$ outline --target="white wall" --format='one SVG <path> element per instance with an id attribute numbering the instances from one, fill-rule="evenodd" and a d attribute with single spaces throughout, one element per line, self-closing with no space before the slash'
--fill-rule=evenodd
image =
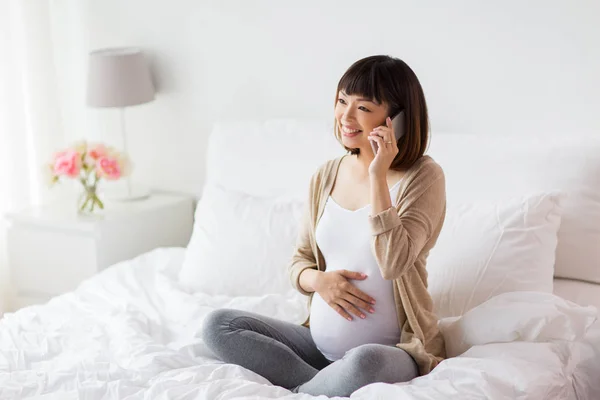
<path id="1" fill-rule="evenodd" d="M 414 69 L 423 86 L 429 103 L 432 131 L 464 131 L 498 135 L 508 132 L 527 134 L 534 132 L 550 133 L 593 132 L 600 134 L 600 46 L 599 1 L 593 0 L 424 1 L 361 1 L 203 0 L 127 0 L 53 0 L 52 5 L 57 68 L 59 72 L 65 134 L 68 139 L 87 138 L 108 140 L 118 145 L 118 112 L 88 109 L 84 104 L 87 52 L 103 46 L 139 45 L 149 53 L 160 92 L 155 102 L 127 110 L 132 155 L 137 167 L 134 178 L 167 190 L 200 193 L 204 177 L 204 151 L 212 122 L 219 119 L 286 117 L 332 118 L 334 89 L 339 78 L 352 62 L 365 56 L 380 53 L 401 57 Z"/>

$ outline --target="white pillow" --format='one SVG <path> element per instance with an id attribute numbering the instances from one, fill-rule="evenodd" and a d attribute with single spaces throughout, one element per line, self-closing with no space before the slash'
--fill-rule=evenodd
<path id="1" fill-rule="evenodd" d="M 216 182 L 225 188 L 243 192 L 256 196 L 284 196 L 296 200 L 304 201 L 307 197 L 309 183 L 312 175 L 325 161 L 345 154 L 343 146 L 338 143 L 334 136 L 332 120 L 276 119 L 261 120 L 224 121 L 215 124 L 209 137 L 207 157 L 206 162 L 207 182 Z"/>
<path id="2" fill-rule="evenodd" d="M 578 134 L 574 130 L 557 135 L 549 135 L 542 132 L 533 132 L 529 135 L 516 135 L 509 132 L 505 135 L 467 134 L 437 132 L 433 135 L 429 153 L 442 167 L 446 175 L 447 201 L 476 201 L 480 199 L 496 201 L 535 192 L 559 191 L 568 195 L 562 205 L 561 226 L 558 233 L 558 242 L 556 252 L 555 276 L 559 277 L 600 283 L 600 194 L 600 135 Z"/>
<path id="3" fill-rule="evenodd" d="M 430 252 L 427 263 L 429 290 L 432 296 L 436 312 L 439 318 L 459 316 L 496 295 L 513 291 L 529 291 L 552 292 L 557 232 L 560 226 L 562 208 L 559 203 L 565 196 L 557 192 L 530 195 L 496 203 L 478 202 L 467 204 L 448 204 L 445 222 L 437 242 Z"/>
<path id="4" fill-rule="evenodd" d="M 504 343 L 516 341 L 535 342 L 546 342 L 556 340 L 576 341 L 582 339 L 590 327 L 598 319 L 598 311 L 594 306 L 583 307 L 554 295 L 545 293 L 533 292 L 515 292 L 499 295 L 489 300 L 470 311 L 461 317 L 444 319 L 440 321 L 440 328 L 444 336 L 448 357 L 455 357 L 465 352 L 473 346 L 494 343 Z"/>
<path id="5" fill-rule="evenodd" d="M 299 224 L 303 210 L 301 201 L 289 201 L 273 197 L 259 197 L 227 189 L 214 183 L 208 183 L 205 187 L 196 210 L 193 232 L 187 248 L 179 278 L 185 288 L 213 295 L 244 296 L 271 294 L 283 294 L 291 290 L 287 268 L 293 253 Z"/>

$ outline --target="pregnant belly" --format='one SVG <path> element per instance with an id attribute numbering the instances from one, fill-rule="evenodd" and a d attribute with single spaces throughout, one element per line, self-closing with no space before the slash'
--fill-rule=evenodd
<path id="1" fill-rule="evenodd" d="M 351 281 L 356 287 L 376 299 L 376 303 L 373 307 L 376 311 L 372 313 L 359 308 L 367 318 L 363 319 L 351 313 L 353 320 L 348 321 L 326 303 L 318 293 L 314 294 L 311 304 L 310 317 L 310 328 L 312 337 L 318 349 L 331 361 L 342 358 L 346 351 L 363 344 L 374 343 L 389 345 L 394 345 L 399 342 L 400 335 L 393 293 L 392 282 L 371 275 L 365 281 Z"/>

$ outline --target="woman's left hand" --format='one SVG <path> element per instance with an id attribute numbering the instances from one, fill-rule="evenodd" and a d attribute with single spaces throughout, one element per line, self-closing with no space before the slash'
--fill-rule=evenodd
<path id="1" fill-rule="evenodd" d="M 386 126 L 378 126 L 369 134 L 368 139 L 371 141 L 375 140 L 378 144 L 378 150 L 376 155 L 369 167 L 369 176 L 386 177 L 389 169 L 394 159 L 399 151 L 393 130 L 391 118 L 387 116 L 386 121 Z"/>

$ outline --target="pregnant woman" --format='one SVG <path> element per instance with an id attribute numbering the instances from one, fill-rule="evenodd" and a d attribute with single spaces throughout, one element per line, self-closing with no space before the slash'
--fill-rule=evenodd
<path id="1" fill-rule="evenodd" d="M 386 56 L 371 56 L 355 62 L 339 80 L 335 98 L 335 136 L 348 153 L 324 163 L 312 176 L 306 206 L 290 268 L 291 285 L 308 298 L 310 314 L 306 321 L 299 325 L 240 310 L 219 308 L 206 316 L 202 333 L 204 341 L 222 361 L 243 366 L 263 376 L 275 385 L 311 395 L 349 396 L 357 389 L 373 382 L 405 382 L 430 372 L 445 356 L 444 344 L 427 286 L 426 259 L 442 228 L 446 211 L 445 179 L 442 169 L 431 157 L 424 155 L 429 137 L 427 108 L 422 88 L 414 72 L 401 60 Z M 392 124 L 392 117 L 403 111 L 404 118 L 400 125 Z"/>

